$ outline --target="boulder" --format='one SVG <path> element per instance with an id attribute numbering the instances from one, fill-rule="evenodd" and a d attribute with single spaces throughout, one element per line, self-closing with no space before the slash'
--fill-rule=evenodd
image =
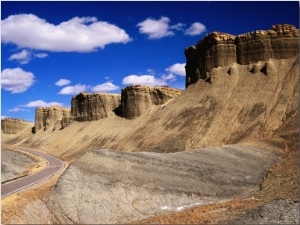
<path id="1" fill-rule="evenodd" d="M 133 119 L 142 115 L 150 106 L 157 105 L 161 105 L 167 102 L 167 101 L 176 97 L 182 93 L 182 90 L 177 89 L 164 86 L 151 87 L 138 85 L 133 85 L 122 89 L 121 96 L 121 113 L 123 118 L 129 119 Z"/>

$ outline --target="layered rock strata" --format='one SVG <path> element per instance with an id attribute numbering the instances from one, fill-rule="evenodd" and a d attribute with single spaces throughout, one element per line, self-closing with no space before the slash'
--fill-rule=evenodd
<path id="1" fill-rule="evenodd" d="M 5 118 L 1 120 L 1 131 L 5 134 L 16 134 L 18 133 L 30 124 L 33 124 L 27 121 L 15 118 Z"/>
<path id="2" fill-rule="evenodd" d="M 221 67 L 229 65 L 234 62 L 244 65 L 261 61 L 267 61 L 271 58 L 278 59 L 287 59 L 299 54 L 299 31 L 295 26 L 287 24 L 282 24 L 280 25 L 275 25 L 269 30 L 259 30 L 243 34 L 236 36 L 229 34 L 218 32 L 213 32 L 207 35 L 194 46 L 191 46 L 185 49 L 186 63 L 186 87 L 200 79 L 208 80 L 210 83 L 212 78 L 210 74 L 213 68 Z"/>
<path id="3" fill-rule="evenodd" d="M 71 118 L 64 118 L 63 120 L 66 126 L 73 121 L 72 120 L 78 121 L 80 122 L 98 120 L 107 117 L 108 113 L 118 108 L 121 102 L 121 94 L 94 93 L 92 94 L 88 93 L 81 93 L 72 98 L 71 103 Z"/>
<path id="4" fill-rule="evenodd" d="M 127 119 L 133 119 L 140 116 L 149 108 L 154 105 L 161 105 L 167 102 L 167 101 L 176 97 L 182 93 L 182 90 L 177 89 L 164 86 L 151 87 L 138 85 L 133 85 L 122 89 L 121 96 L 121 116 Z"/>
<path id="5" fill-rule="evenodd" d="M 57 129 L 61 129 L 61 125 L 62 119 L 65 116 L 70 116 L 70 109 L 57 106 L 53 106 L 49 107 L 42 107 L 36 108 L 35 115 L 35 132 L 41 129 L 48 130 L 51 126 L 53 130 Z"/>

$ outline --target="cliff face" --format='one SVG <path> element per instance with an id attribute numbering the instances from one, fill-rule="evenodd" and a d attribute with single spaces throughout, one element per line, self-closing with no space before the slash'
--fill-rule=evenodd
<path id="1" fill-rule="evenodd" d="M 200 78 L 210 82 L 212 78 L 210 74 L 213 68 L 215 68 L 229 65 L 235 62 L 244 65 L 257 62 L 261 60 L 266 61 L 271 58 L 278 59 L 287 59 L 299 54 L 299 32 L 295 26 L 286 24 L 272 26 L 270 30 L 265 31 L 259 30 L 236 36 L 229 34 L 218 32 L 213 32 L 205 36 L 196 46 L 192 46 L 185 49 L 186 63 L 186 87 L 193 83 L 197 82 Z"/>
<path id="2" fill-rule="evenodd" d="M 65 118 L 64 121 L 65 125 L 73 121 L 72 120 L 78 121 L 80 122 L 98 120 L 107 117 L 108 113 L 114 110 L 120 105 L 121 99 L 121 94 L 94 93 L 94 94 L 85 93 L 81 93 L 72 98 L 71 105 L 71 116 L 74 118 Z"/>
<path id="3" fill-rule="evenodd" d="M 141 116 L 150 106 L 155 105 L 161 105 L 165 103 L 169 100 L 175 98 L 183 92 L 181 90 L 167 87 L 149 87 L 138 85 L 133 85 L 135 86 L 130 86 L 122 89 L 121 105 L 122 117 L 128 119 L 132 119 Z"/>
<path id="4" fill-rule="evenodd" d="M 29 122 L 24 120 L 13 118 L 5 118 L 1 120 L 1 131 L 5 134 L 16 134 L 23 130 L 26 127 L 32 123 Z"/>
<path id="5" fill-rule="evenodd" d="M 63 116 L 69 116 L 70 114 L 70 109 L 68 108 L 64 108 L 56 106 L 53 106 L 49 107 L 44 107 L 36 108 L 35 115 L 35 132 L 41 129 L 48 130 L 51 126 L 53 130 L 56 129 L 60 129 L 61 127 L 61 123 Z"/>

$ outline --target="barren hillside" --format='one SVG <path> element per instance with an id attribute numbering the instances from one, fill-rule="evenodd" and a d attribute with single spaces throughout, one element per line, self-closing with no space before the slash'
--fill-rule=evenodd
<path id="1" fill-rule="evenodd" d="M 189 86 L 181 95 L 161 106 L 152 106 L 140 117 L 130 120 L 117 116 L 112 112 L 104 119 L 86 122 L 75 122 L 62 130 L 55 130 L 39 131 L 35 134 L 31 134 L 31 127 L 15 135 L 2 135 L 2 142 L 10 144 L 23 145 L 42 149 L 51 153 L 68 158 L 86 150 L 105 148 L 128 151 L 141 151 L 172 152 L 188 150 L 211 146 L 220 146 L 226 144 L 233 144 L 248 140 L 270 139 L 282 129 L 298 132 L 298 125 L 297 121 L 298 115 L 299 61 L 297 56 L 287 59 L 269 59 L 268 64 L 270 70 L 267 75 L 260 71 L 267 63 L 261 61 L 255 64 L 260 69 L 254 73 L 248 68 L 254 65 L 241 65 L 234 63 L 228 66 L 213 69 L 212 74 L 213 78 L 211 82 L 200 80 L 196 83 Z M 290 126 L 284 125 L 290 122 Z M 288 137 L 282 136 L 288 140 Z"/>

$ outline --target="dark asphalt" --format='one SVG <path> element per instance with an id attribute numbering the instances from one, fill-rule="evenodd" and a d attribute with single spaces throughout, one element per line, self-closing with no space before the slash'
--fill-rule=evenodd
<path id="1" fill-rule="evenodd" d="M 8 183 L 6 184 L 1 185 L 1 197 L 3 197 L 18 191 L 46 179 L 54 175 L 64 168 L 64 162 L 55 157 L 51 155 L 34 150 L 25 148 L 19 148 L 14 147 L 14 148 L 9 147 L 8 149 L 15 149 L 20 150 L 25 152 L 29 152 L 42 158 L 46 161 L 48 165 L 47 165 L 45 169 L 29 176 L 24 177 Z"/>

